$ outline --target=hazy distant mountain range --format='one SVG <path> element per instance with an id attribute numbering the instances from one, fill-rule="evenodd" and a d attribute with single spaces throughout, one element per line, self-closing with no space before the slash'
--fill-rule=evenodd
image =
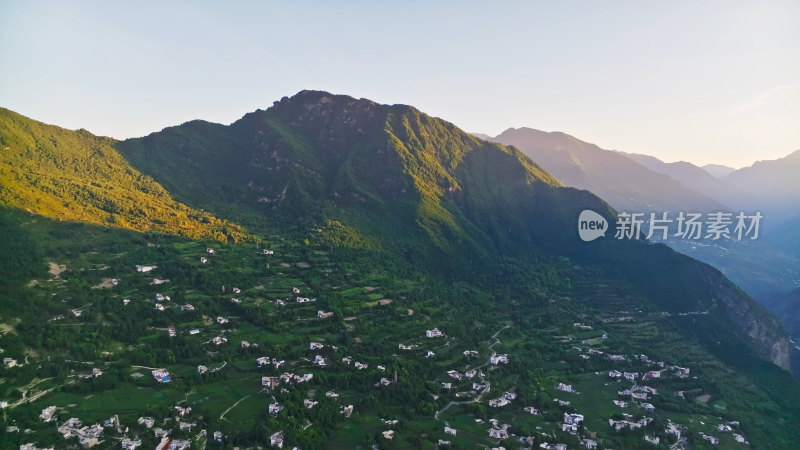
<path id="1" fill-rule="evenodd" d="M 725 208 L 724 204 L 710 197 L 689 188 L 669 176 L 652 171 L 638 162 L 619 153 L 601 148 L 561 132 L 545 132 L 529 128 L 512 128 L 489 140 L 517 147 L 566 185 L 589 190 L 599 195 L 620 211 L 712 210 Z"/>
<path id="2" fill-rule="evenodd" d="M 741 242 L 723 241 L 696 241 L 668 240 L 667 244 L 679 251 L 715 266 L 756 298 L 780 296 L 800 285 L 800 176 L 800 150 L 774 161 L 762 161 L 738 170 L 718 165 L 707 165 L 702 168 L 687 162 L 666 163 L 652 156 L 606 150 L 561 132 L 545 132 L 529 128 L 510 128 L 497 136 L 475 135 L 485 139 L 517 147 L 566 185 L 590 190 L 604 198 L 619 211 L 633 212 L 690 211 L 700 212 L 729 211 L 761 212 L 764 216 L 758 240 Z M 783 316 L 790 323 L 800 322 L 800 316 Z M 784 308 L 780 311 L 794 311 L 798 309 Z"/>
<path id="3" fill-rule="evenodd" d="M 605 199 L 619 210 L 668 211 L 710 211 L 715 209 L 761 211 L 765 214 L 778 214 L 769 221 L 775 226 L 800 214 L 800 179 L 795 174 L 800 173 L 800 150 L 778 160 L 757 162 L 751 166 L 737 170 L 721 165 L 707 165 L 702 168 L 688 162 L 666 163 L 652 156 L 606 150 L 561 132 L 546 132 L 530 128 L 511 128 L 494 137 L 481 134 L 474 134 L 484 139 L 517 147 L 566 185 L 591 190 Z"/>
<path id="4" fill-rule="evenodd" d="M 735 171 L 736 169 L 728 166 L 717 164 L 708 164 L 700 167 L 713 176 L 717 177 L 721 177 L 729 174 Z"/>

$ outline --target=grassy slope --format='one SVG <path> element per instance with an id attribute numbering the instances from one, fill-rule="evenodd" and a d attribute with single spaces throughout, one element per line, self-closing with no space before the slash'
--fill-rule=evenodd
<path id="1" fill-rule="evenodd" d="M 2 150 L 0 161 L 0 204 L 25 210 L 48 217 L 71 221 L 78 221 L 141 231 L 151 231 L 174 234 L 192 238 L 243 239 L 248 235 L 241 227 L 175 201 L 165 189 L 151 178 L 135 170 L 115 149 L 116 142 L 112 139 L 95 136 L 84 130 L 72 131 L 34 121 L 5 109 L 0 109 L 0 143 Z"/>

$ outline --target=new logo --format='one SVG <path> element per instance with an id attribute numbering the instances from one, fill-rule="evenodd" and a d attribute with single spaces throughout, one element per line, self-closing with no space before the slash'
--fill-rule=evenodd
<path id="1" fill-rule="evenodd" d="M 604 237 L 608 227 L 608 223 L 604 217 L 597 213 L 591 210 L 583 210 L 580 214 L 578 220 L 578 232 L 581 239 L 586 242 L 595 240 L 600 237 Z"/>

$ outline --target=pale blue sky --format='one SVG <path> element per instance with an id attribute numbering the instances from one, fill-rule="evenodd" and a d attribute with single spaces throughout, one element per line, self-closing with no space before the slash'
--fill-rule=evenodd
<path id="1" fill-rule="evenodd" d="M 304 89 L 319 89 L 387 103 L 407 103 L 471 131 L 496 135 L 510 126 L 562 131 L 609 149 L 651 154 L 667 161 L 686 160 L 700 164 L 715 162 L 740 167 L 756 160 L 779 158 L 800 148 L 800 1 L 688 1 L 408 2 L 201 2 L 76 2 L 3 1 L 0 5 L 0 104 L 37 120 L 117 138 L 139 136 L 196 118 L 227 124 L 282 97 Z"/>

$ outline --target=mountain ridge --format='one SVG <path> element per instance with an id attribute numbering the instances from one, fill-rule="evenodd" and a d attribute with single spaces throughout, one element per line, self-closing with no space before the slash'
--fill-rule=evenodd
<path id="1" fill-rule="evenodd" d="M 567 188 L 519 150 L 472 137 L 450 123 L 426 115 L 408 105 L 379 105 L 371 101 L 317 91 L 303 91 L 290 98 L 284 98 L 268 110 L 249 113 L 228 127 L 196 120 L 140 138 L 119 142 L 115 148 L 140 171 L 171 187 L 177 198 L 235 221 L 245 218 L 278 216 L 280 224 L 291 222 L 308 230 L 331 219 L 366 240 L 395 246 L 431 269 L 449 271 L 450 276 L 458 276 L 502 255 L 528 259 L 531 253 L 564 255 L 592 264 L 604 265 L 607 257 L 629 259 L 615 273 L 632 283 L 660 307 L 675 313 L 710 306 L 708 297 L 724 277 L 718 272 L 710 278 L 699 276 L 701 264 L 655 245 L 606 239 L 588 246 L 563 224 L 575 223 L 581 209 L 597 210 L 613 223 L 615 213 L 607 204 L 589 192 Z M 781 367 L 788 368 L 788 341 L 780 336 L 780 327 L 740 291 L 726 310 L 736 326 L 759 351 Z M 679 266 L 685 276 L 655 282 L 647 258 Z M 748 324 L 737 320 L 734 311 L 753 311 L 767 325 L 754 334 Z M 669 295 L 679 285 L 687 299 L 677 305 Z M 450 266 L 441 267 L 440 258 L 450 259 Z M 439 253 L 422 250 L 429 245 Z M 566 134 L 550 135 L 562 140 Z M 420 238 L 429 243 L 420 248 Z M 245 204 L 244 210 L 230 205 Z"/>
<path id="2" fill-rule="evenodd" d="M 577 240 L 574 232 L 564 228 L 564 223 L 576 223 L 579 210 L 593 209 L 603 213 L 613 224 L 614 213 L 607 204 L 585 191 L 564 187 L 516 148 L 484 142 L 459 130 L 452 124 L 430 117 L 407 105 L 379 105 L 371 101 L 317 91 L 302 91 L 291 98 L 286 97 L 268 109 L 249 113 L 229 126 L 224 151 L 237 151 L 227 159 L 237 160 L 238 176 L 226 178 L 221 192 L 234 193 L 225 202 L 245 200 L 248 209 L 274 216 L 286 215 L 294 223 L 309 219 L 308 211 L 315 211 L 374 240 L 436 266 L 434 255 L 416 253 L 421 236 L 443 255 L 456 258 L 451 268 L 456 275 L 500 253 L 518 256 L 528 251 L 562 254 L 602 265 L 589 248 L 615 252 L 616 242 L 607 241 L 591 248 Z M 186 166 L 192 154 L 170 140 L 174 130 L 124 142 L 120 149 L 137 167 L 162 182 L 174 175 L 162 171 L 166 167 Z M 780 344 L 775 355 L 768 337 L 755 334 L 749 338 L 783 367 L 788 367 L 788 343 Z M 646 291 L 668 310 L 682 311 L 685 306 L 675 308 L 665 296 L 640 281 L 648 276 L 619 273 Z M 700 299 L 699 285 L 711 285 L 698 278 L 685 291 L 694 291 Z M 678 255 L 661 250 L 655 258 L 673 261 Z M 201 198 L 200 193 L 183 188 L 178 196 Z M 205 168 L 200 178 L 213 178 L 214 165 Z M 198 204 L 208 210 L 220 212 L 212 202 Z M 209 150 L 205 143 L 195 150 L 200 155 Z M 748 335 L 745 323 L 736 326 Z M 744 309 L 760 308 L 751 303 Z M 550 217 L 543 221 L 544 210 Z M 314 228 L 313 220 L 306 225 Z"/>
<path id="3" fill-rule="evenodd" d="M 562 132 L 546 132 L 530 128 L 508 128 L 492 140 L 515 146 L 549 170 L 566 185 L 589 190 L 610 202 L 617 209 L 631 211 L 721 210 L 726 208 L 723 204 L 686 187 L 670 177 L 652 171 L 639 163 L 610 150 L 605 150 L 594 144 L 588 143 Z"/>

